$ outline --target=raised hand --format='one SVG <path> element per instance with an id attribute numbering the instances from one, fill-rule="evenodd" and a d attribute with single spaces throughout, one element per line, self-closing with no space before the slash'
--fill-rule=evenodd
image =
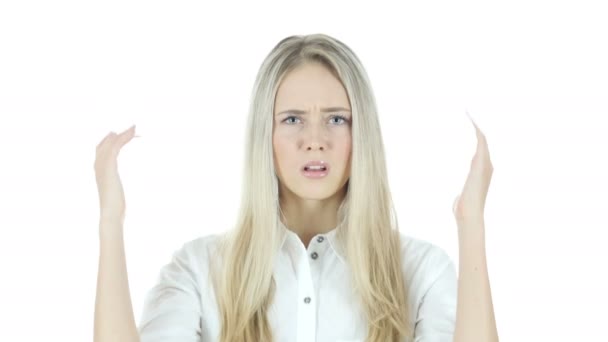
<path id="1" fill-rule="evenodd" d="M 462 223 L 483 222 L 485 203 L 493 172 L 493 167 L 491 162 L 486 138 L 479 128 L 467 112 L 468 115 L 476 130 L 477 140 L 477 147 L 476 152 L 472 160 L 470 170 L 461 194 L 457 196 L 453 204 L 453 213 L 460 227 Z"/>
<path id="2" fill-rule="evenodd" d="M 100 221 L 109 221 L 120 224 L 124 223 L 125 211 L 125 201 L 123 187 L 118 173 L 117 158 L 121 148 L 134 137 L 135 125 L 121 133 L 110 132 L 97 146 L 94 166 L 99 196 L 100 206 Z"/>

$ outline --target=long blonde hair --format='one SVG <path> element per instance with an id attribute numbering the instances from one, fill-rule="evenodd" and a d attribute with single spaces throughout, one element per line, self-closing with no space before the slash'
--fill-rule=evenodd
<path id="1" fill-rule="evenodd" d="M 251 98 L 247 127 L 241 204 L 236 225 L 224 235 L 221 247 L 221 264 L 216 270 L 218 276 L 214 280 L 222 326 L 220 337 L 221 342 L 244 342 L 273 341 L 272 333 L 267 316 L 276 289 L 273 274 L 274 259 L 279 250 L 284 232 L 280 228 L 279 186 L 274 166 L 272 139 L 274 102 L 279 83 L 288 72 L 305 62 L 319 62 L 326 66 L 341 81 L 347 92 L 352 110 L 352 132 L 351 175 L 346 185 L 347 191 L 338 211 L 337 238 L 344 248 L 347 261 L 353 271 L 352 280 L 369 323 L 367 341 L 374 342 L 399 341 L 412 336 L 401 259 L 402 254 L 397 220 L 388 184 L 384 149 L 374 96 L 366 72 L 358 58 L 343 42 L 324 34 L 313 34 L 302 36 L 290 36 L 280 41 L 271 51 L 262 64 L 256 78 Z"/>

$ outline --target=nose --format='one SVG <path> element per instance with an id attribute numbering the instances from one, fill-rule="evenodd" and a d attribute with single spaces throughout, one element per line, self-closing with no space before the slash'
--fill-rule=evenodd
<path id="1" fill-rule="evenodd" d="M 318 143 L 309 143 L 308 146 L 307 150 L 319 150 L 323 151 L 324 150 L 324 146 Z"/>
<path id="2" fill-rule="evenodd" d="M 314 150 L 318 150 L 322 151 L 326 149 L 326 142 L 324 138 L 322 133 L 323 127 L 320 128 L 319 125 L 309 125 L 312 126 L 308 128 L 309 133 L 305 136 L 307 137 L 305 141 L 306 150 L 309 151 Z"/>

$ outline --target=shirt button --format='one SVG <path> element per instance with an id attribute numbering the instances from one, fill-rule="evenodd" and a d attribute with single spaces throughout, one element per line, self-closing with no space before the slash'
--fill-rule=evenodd
<path id="1" fill-rule="evenodd" d="M 309 297 L 305 297 L 304 300 L 305 303 L 308 304 L 311 302 L 311 298 Z"/>
<path id="2" fill-rule="evenodd" d="M 324 237 L 323 236 L 319 236 L 317 239 L 318 242 L 320 243 L 324 241 Z"/>
<path id="3" fill-rule="evenodd" d="M 311 254 L 311 258 L 316 260 L 318 257 L 318 253 L 314 252 Z"/>

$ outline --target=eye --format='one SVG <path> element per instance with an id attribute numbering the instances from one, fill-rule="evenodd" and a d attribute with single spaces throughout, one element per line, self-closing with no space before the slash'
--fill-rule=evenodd
<path id="1" fill-rule="evenodd" d="M 333 119 L 337 119 L 342 120 L 343 123 L 348 123 L 348 119 L 345 117 L 340 115 L 336 115 L 331 118 Z"/>
<path id="2" fill-rule="evenodd" d="M 296 117 L 294 116 L 290 116 L 286 118 L 281 122 L 286 122 L 291 119 L 296 119 L 300 120 Z M 291 123 L 293 123 L 292 121 Z"/>
<path id="3" fill-rule="evenodd" d="M 345 117 L 341 115 L 335 115 L 331 117 L 331 121 L 337 119 L 342 121 L 338 121 L 337 124 L 344 124 L 348 123 L 348 119 Z M 295 116 L 290 116 L 286 118 L 281 122 L 287 122 L 285 123 L 292 124 L 297 122 L 291 121 L 289 121 L 293 119 L 295 120 L 299 120 L 299 118 Z"/>

